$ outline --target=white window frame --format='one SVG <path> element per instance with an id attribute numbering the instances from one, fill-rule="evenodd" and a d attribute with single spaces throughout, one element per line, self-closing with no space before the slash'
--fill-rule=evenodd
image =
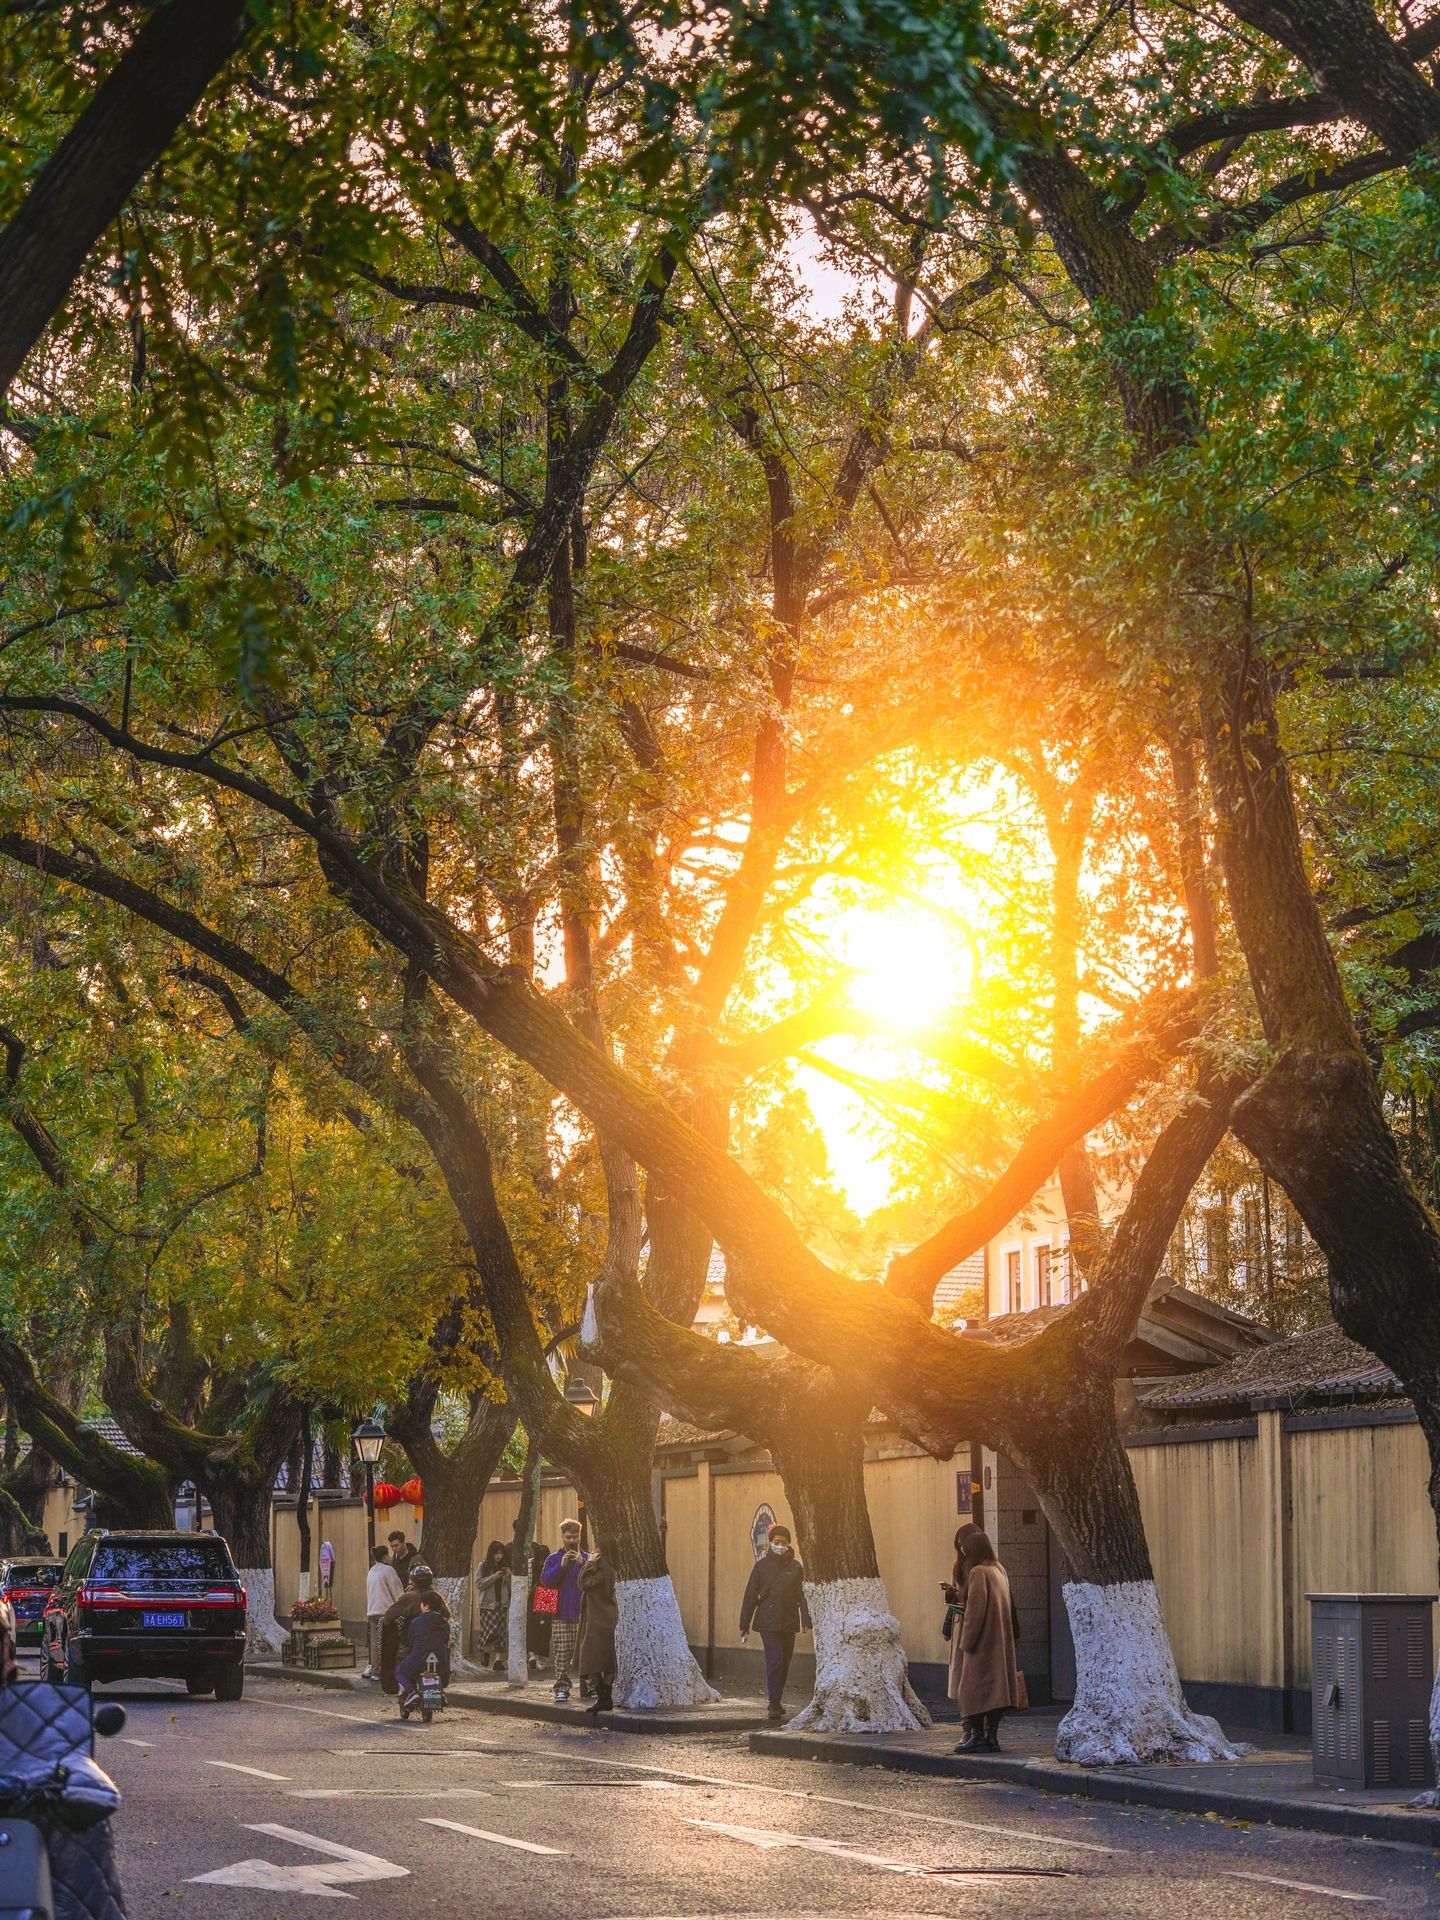
<path id="1" fill-rule="evenodd" d="M 1031 1266 L 1034 1278 L 1035 1305 L 1038 1309 L 1054 1303 L 1055 1271 L 1055 1250 L 1051 1241 L 1037 1241 L 1031 1247 Z M 1040 1256 L 1042 1252 L 1046 1255 L 1047 1290 L 1050 1296 L 1048 1300 L 1043 1297 L 1040 1281 Z"/>
<path id="2" fill-rule="evenodd" d="M 1014 1243 L 1001 1248 L 1001 1270 L 1004 1299 L 1002 1312 L 1006 1314 L 1025 1311 L 1024 1297 L 1025 1287 L 1025 1264 L 1023 1243 Z M 1017 1258 L 1017 1268 L 1019 1300 L 1012 1305 L 1010 1298 L 1010 1258 L 1012 1254 Z"/>

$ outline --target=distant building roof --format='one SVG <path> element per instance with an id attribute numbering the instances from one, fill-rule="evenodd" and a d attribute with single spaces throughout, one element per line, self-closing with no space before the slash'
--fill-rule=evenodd
<path id="1" fill-rule="evenodd" d="M 1222 1364 L 1139 1392 L 1140 1404 L 1156 1412 L 1232 1407 L 1247 1410 L 1262 1402 L 1345 1401 L 1391 1397 L 1403 1392 L 1395 1375 L 1368 1350 L 1346 1336 L 1336 1325 L 1328 1324 L 1237 1354 Z"/>
<path id="2" fill-rule="evenodd" d="M 144 1458 L 142 1450 L 133 1445 L 113 1418 L 107 1415 L 95 1420 L 80 1422 L 81 1432 L 93 1434 L 102 1439 L 120 1452 L 139 1458 Z"/>
<path id="3" fill-rule="evenodd" d="M 1265 1350 L 1278 1339 L 1272 1330 L 1184 1286 L 1162 1284 L 1151 1293 L 1123 1358 L 1122 1371 L 1131 1378 L 1175 1374 L 1198 1377 L 1197 1370 L 1213 1371 L 1216 1362 L 1237 1354 Z M 1032 1338 L 1068 1309 L 1062 1304 L 1003 1315 L 965 1329 L 966 1336 L 1006 1345 Z"/>

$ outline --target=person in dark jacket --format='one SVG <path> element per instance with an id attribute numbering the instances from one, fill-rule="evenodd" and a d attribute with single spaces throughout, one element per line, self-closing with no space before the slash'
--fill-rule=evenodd
<path id="1" fill-rule="evenodd" d="M 526 1629 L 527 1664 L 531 1669 L 541 1666 L 550 1659 L 551 1624 L 549 1615 L 534 1611 L 533 1597 L 535 1588 L 542 1584 L 541 1575 L 551 1551 L 548 1544 L 538 1541 L 532 1544 L 530 1568 L 530 1598 Z"/>
<path id="2" fill-rule="evenodd" d="M 443 1686 L 448 1677 L 449 1617 L 442 1597 L 431 1589 L 421 1593 L 418 1610 L 411 1617 L 405 1630 L 406 1645 L 396 1667 L 402 1715 L 407 1713 L 418 1697 L 420 1676 L 425 1671 L 429 1658 L 434 1655 Z"/>
<path id="3" fill-rule="evenodd" d="M 409 1622 L 420 1610 L 424 1594 L 433 1593 L 433 1571 L 421 1562 L 410 1569 L 410 1584 L 403 1595 L 390 1607 L 382 1618 L 381 1639 L 381 1683 L 383 1691 L 394 1694 L 397 1690 L 396 1666 L 405 1629 Z M 441 1595 L 435 1594 L 440 1612 L 448 1624 L 450 1616 L 448 1606 Z M 445 1669 L 446 1663 L 442 1663 L 442 1676 L 448 1678 Z"/>
<path id="4" fill-rule="evenodd" d="M 594 1699 L 588 1710 L 594 1716 L 613 1709 L 613 1685 L 617 1666 L 616 1641 L 619 1615 L 614 1573 L 608 1558 L 598 1547 L 588 1558 L 579 1575 L 582 1603 L 576 1664 L 583 1683 L 588 1681 L 594 1689 Z"/>
<path id="5" fill-rule="evenodd" d="M 797 1632 L 811 1629 L 811 1621 L 803 1589 L 803 1567 L 794 1555 L 789 1528 L 777 1522 L 767 1530 L 767 1552 L 756 1561 L 749 1578 L 742 1603 L 740 1622 L 741 1643 L 746 1643 L 752 1624 L 759 1630 L 764 1650 L 769 1720 L 784 1720 L 782 1698 L 791 1662 Z"/>

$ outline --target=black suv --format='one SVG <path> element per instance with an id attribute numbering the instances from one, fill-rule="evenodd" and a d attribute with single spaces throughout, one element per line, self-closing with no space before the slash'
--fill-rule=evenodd
<path id="1" fill-rule="evenodd" d="M 63 1564 L 60 1559 L 27 1557 L 0 1560 L 0 1599 L 9 1601 L 13 1610 L 17 1643 L 38 1642 L 43 1638 L 42 1615 L 51 1593 L 59 1580 Z"/>
<path id="2" fill-rule="evenodd" d="M 93 1681 L 162 1676 L 183 1678 L 190 1694 L 214 1693 L 222 1701 L 242 1698 L 246 1633 L 246 1597 L 226 1542 L 214 1533 L 101 1530 L 88 1532 L 71 1552 L 44 1612 L 42 1678 L 87 1686 Z"/>

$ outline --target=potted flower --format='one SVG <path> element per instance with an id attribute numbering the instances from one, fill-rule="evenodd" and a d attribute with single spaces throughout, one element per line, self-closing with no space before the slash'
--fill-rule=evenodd
<path id="1" fill-rule="evenodd" d="M 353 1642 L 343 1635 L 334 1633 L 309 1636 L 306 1645 L 307 1665 L 320 1670 L 350 1668 L 355 1666 L 355 1648 Z"/>

